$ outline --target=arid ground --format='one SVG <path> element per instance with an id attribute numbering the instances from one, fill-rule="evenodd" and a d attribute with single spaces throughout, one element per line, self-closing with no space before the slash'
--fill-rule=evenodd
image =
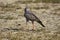
<path id="1" fill-rule="evenodd" d="M 60 3 L 49 3 L 39 2 L 37 3 L 33 2 L 29 2 L 25 3 L 27 2 L 15 0 L 1 0 L 0 3 L 0 40 L 60 40 Z M 42 27 L 39 23 L 35 22 L 34 25 L 35 25 L 35 29 L 34 30 L 30 30 L 32 29 L 32 23 L 30 22 L 29 21 L 27 27 L 26 25 L 26 21 L 24 15 L 24 9 L 26 5 L 27 4 L 28 4 L 28 5 L 31 10 L 42 22 L 46 27 Z"/>

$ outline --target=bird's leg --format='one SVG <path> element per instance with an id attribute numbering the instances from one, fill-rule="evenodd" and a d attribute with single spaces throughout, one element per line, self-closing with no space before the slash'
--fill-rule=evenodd
<path id="1" fill-rule="evenodd" d="M 32 26 L 34 30 L 35 25 L 34 27 L 34 25 L 34 21 L 32 21 L 32 24 L 33 26 Z"/>
<path id="2" fill-rule="evenodd" d="M 28 21 L 30 21 L 26 19 L 26 27 L 29 28 L 28 25 Z"/>
<path id="3" fill-rule="evenodd" d="M 26 22 L 26 28 L 27 26 L 27 20 Z"/>

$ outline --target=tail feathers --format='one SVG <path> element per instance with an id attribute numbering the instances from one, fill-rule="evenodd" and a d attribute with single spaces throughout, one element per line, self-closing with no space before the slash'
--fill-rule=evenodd
<path id="1" fill-rule="evenodd" d="M 37 22 L 43 26 L 44 27 L 45 27 L 40 20 L 38 21 Z"/>

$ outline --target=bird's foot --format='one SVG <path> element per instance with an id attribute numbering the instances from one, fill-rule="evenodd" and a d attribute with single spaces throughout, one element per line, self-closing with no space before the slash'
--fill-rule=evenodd
<path id="1" fill-rule="evenodd" d="M 31 29 L 30 31 L 35 31 L 35 29 Z"/>

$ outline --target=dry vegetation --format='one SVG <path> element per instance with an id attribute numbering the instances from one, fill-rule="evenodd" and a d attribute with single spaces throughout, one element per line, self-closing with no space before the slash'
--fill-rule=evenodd
<path id="1" fill-rule="evenodd" d="M 6 1 L 1 0 L 0 3 L 0 40 L 60 40 L 60 1 L 58 0 L 51 0 L 53 1 L 48 0 L 44 1 L 44 0 L 42 2 L 44 3 L 40 3 L 41 1 L 41 0 L 37 0 L 33 1 L 32 0 L 28 1 L 23 0 L 25 1 L 17 0 L 19 1 L 16 0 L 12 1 L 10 0 L 6 2 Z M 24 8 L 26 3 L 28 3 L 29 6 L 31 10 L 43 23 L 46 27 L 44 29 L 42 26 L 35 22 L 35 27 L 36 25 L 35 30 L 30 30 L 32 29 L 32 25 L 30 21 L 28 24 L 28 27 L 26 27 L 26 24 L 25 19 L 23 15 L 24 15 Z"/>

